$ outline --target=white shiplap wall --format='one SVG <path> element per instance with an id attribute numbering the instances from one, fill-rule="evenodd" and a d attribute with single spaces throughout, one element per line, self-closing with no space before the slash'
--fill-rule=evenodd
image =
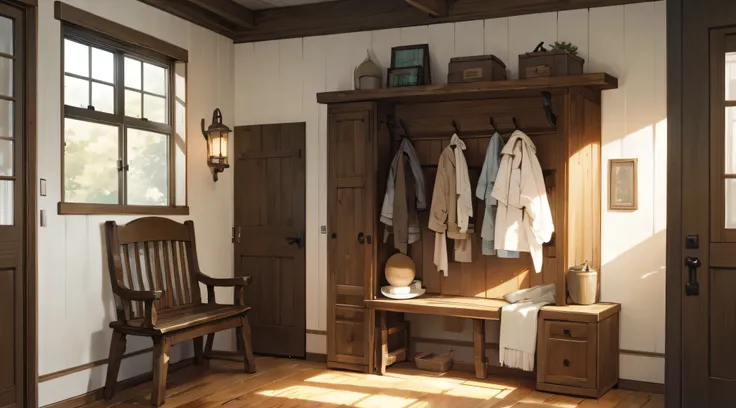
<path id="1" fill-rule="evenodd" d="M 48 196 L 38 198 L 39 209 L 48 213 L 48 226 L 38 228 L 38 342 L 39 374 L 43 375 L 107 359 L 111 334 L 108 324 L 115 317 L 114 304 L 103 256 L 102 224 L 109 219 L 124 224 L 137 216 L 61 216 L 55 211 L 61 198 L 60 171 L 61 134 L 60 23 L 54 17 L 53 0 L 40 0 L 38 14 L 38 177 L 48 179 Z M 205 162 L 205 141 L 199 130 L 199 118 L 209 119 L 214 108 L 219 107 L 228 126 L 233 126 L 234 43 L 229 39 L 135 0 L 64 0 L 69 4 L 189 50 L 187 107 L 188 111 L 188 192 L 190 215 L 186 217 L 172 217 L 180 221 L 190 219 L 195 222 L 200 265 L 205 272 L 216 277 L 232 277 L 233 252 L 230 237 L 233 202 L 232 171 L 226 171 L 215 184 Z M 107 365 L 102 365 L 39 383 L 39 401 L 41 406 L 86 393 L 104 386 Z M 151 371 L 151 352 L 123 360 L 120 380 Z M 151 347 L 150 339 L 130 337 L 127 346 L 128 353 Z M 173 347 L 172 362 L 191 353 L 191 341 Z M 234 344 L 232 333 L 217 337 L 218 348 L 231 348 Z M 232 300 L 232 290 L 224 289 L 217 294 L 219 301 Z"/>
<path id="2" fill-rule="evenodd" d="M 235 125 L 243 125 L 303 121 L 307 123 L 307 245 L 307 329 L 326 330 L 326 236 L 319 233 L 319 226 L 326 224 L 326 106 L 316 104 L 316 92 L 353 89 L 352 69 L 365 58 L 366 50 L 384 68 L 390 65 L 390 47 L 428 42 L 430 49 L 433 83 L 446 83 L 447 64 L 452 56 L 494 54 L 504 60 L 515 79 L 518 66 L 518 54 L 529 51 L 539 42 L 570 41 L 578 45 L 580 54 L 586 61 L 585 72 L 605 71 L 619 78 L 619 89 L 603 92 L 603 143 L 602 300 L 622 302 L 621 349 L 664 354 L 664 294 L 666 178 L 665 4 L 661 1 L 613 7 L 575 10 L 504 18 L 245 44 L 235 45 Z M 633 156 L 639 159 L 639 211 L 610 213 L 607 208 L 607 159 Z M 664 378 L 664 359 L 622 354 L 621 378 L 663 383 Z M 426 318 L 421 320 L 421 336 L 471 338 L 468 328 L 462 334 L 441 332 L 442 321 Z M 308 352 L 325 353 L 325 336 L 308 334 Z"/>

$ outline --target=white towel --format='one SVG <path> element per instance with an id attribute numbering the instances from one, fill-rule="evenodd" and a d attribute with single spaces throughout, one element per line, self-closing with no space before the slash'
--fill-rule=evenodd
<path id="1" fill-rule="evenodd" d="M 513 292 L 505 296 L 506 300 L 513 303 L 502 307 L 499 348 L 499 363 L 503 366 L 529 371 L 534 371 L 537 333 L 537 317 L 540 309 L 545 305 L 555 302 L 555 284 L 548 284 Z"/>

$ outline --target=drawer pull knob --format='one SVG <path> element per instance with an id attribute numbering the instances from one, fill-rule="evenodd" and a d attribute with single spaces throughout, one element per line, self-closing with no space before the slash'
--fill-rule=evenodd
<path id="1" fill-rule="evenodd" d="M 563 364 L 565 367 L 569 367 L 570 365 L 570 361 L 569 359 L 565 359 L 563 360 Z"/>
<path id="2" fill-rule="evenodd" d="M 569 336 L 571 336 L 571 332 L 570 329 L 564 329 L 563 331 L 564 335 Z"/>

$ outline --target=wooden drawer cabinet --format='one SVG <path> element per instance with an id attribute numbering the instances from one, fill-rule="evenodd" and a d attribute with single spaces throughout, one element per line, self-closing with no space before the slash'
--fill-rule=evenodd
<path id="1" fill-rule="evenodd" d="M 571 306 L 551 306 L 543 308 L 539 315 L 537 366 L 537 389 L 545 391 L 599 398 L 614 386 L 618 380 L 619 324 L 620 304 L 597 304 L 586 306 L 579 305 Z"/>

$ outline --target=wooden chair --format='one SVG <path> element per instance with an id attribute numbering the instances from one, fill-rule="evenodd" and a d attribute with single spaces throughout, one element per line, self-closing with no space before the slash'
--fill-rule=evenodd
<path id="1" fill-rule="evenodd" d="M 193 339 L 196 364 L 202 365 L 206 356 L 210 359 L 215 332 L 237 327 L 238 343 L 244 354 L 245 371 L 253 374 L 256 370 L 251 343 L 251 333 L 247 315 L 250 308 L 244 305 L 244 286 L 250 283 L 251 277 L 215 279 L 201 273 L 198 264 L 193 221 L 187 221 L 183 224 L 161 217 L 144 217 L 121 226 L 112 221 L 105 222 L 107 254 L 112 289 L 116 302 L 117 320 L 109 325 L 113 330 L 104 396 L 109 400 L 114 393 L 121 361 L 126 347 L 126 336 L 145 336 L 153 339 L 153 388 L 151 398 L 152 405 L 159 406 L 164 403 L 170 348 L 174 344 Z M 235 305 L 216 304 L 215 299 L 215 287 L 233 287 L 235 292 Z M 208 300 L 206 304 L 201 301 L 199 282 L 207 286 Z M 203 335 L 207 335 L 207 344 L 203 352 Z"/>

